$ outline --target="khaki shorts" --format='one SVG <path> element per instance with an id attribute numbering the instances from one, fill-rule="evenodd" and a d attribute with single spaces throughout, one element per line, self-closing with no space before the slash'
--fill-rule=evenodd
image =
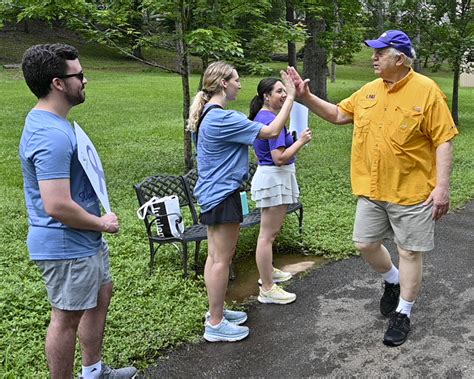
<path id="1" fill-rule="evenodd" d="M 434 247 L 434 238 L 435 222 L 432 217 L 432 204 L 424 205 L 421 203 L 407 206 L 381 201 L 371 200 L 362 196 L 358 198 L 353 234 L 353 242 L 370 243 L 381 241 L 386 238 L 393 239 L 397 246 L 409 251 L 431 251 Z"/>
<path id="2" fill-rule="evenodd" d="M 108 246 L 104 239 L 102 247 L 96 255 L 88 257 L 63 260 L 39 260 L 35 261 L 41 272 L 47 289 L 48 299 L 53 307 L 63 310 L 74 311 L 91 309 L 96 307 L 99 292 L 102 285 L 111 282 Z"/>

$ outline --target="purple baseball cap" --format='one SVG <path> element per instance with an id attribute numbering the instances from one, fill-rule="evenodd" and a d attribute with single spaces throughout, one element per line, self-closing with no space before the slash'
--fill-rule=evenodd
<path id="1" fill-rule="evenodd" d="M 381 35 L 378 39 L 374 40 L 365 40 L 364 43 L 368 46 L 372 48 L 378 49 L 382 49 L 388 47 L 392 47 L 408 56 L 408 57 L 413 58 L 412 49 L 412 44 L 410 39 L 404 32 L 397 30 L 388 30 Z"/>

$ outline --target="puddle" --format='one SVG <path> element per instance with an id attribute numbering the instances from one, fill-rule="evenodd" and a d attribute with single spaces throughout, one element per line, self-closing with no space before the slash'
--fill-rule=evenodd
<path id="1" fill-rule="evenodd" d="M 235 262 L 234 267 L 236 277 L 234 281 L 229 281 L 226 297 L 226 302 L 230 303 L 235 302 L 242 302 L 251 297 L 258 295 L 258 286 L 257 281 L 259 277 L 254 255 L 247 258 Z M 329 261 L 323 257 L 293 254 L 278 255 L 274 253 L 274 266 L 284 271 L 291 272 L 295 277 L 299 273 L 321 266 Z"/>

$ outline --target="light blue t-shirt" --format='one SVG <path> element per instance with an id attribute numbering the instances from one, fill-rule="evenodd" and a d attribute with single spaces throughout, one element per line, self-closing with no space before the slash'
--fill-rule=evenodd
<path id="1" fill-rule="evenodd" d="M 20 141 L 19 152 L 24 181 L 24 190 L 29 222 L 29 228 L 27 244 L 31 259 L 36 260 L 47 260 L 70 259 L 91 256 L 97 254 L 101 245 L 101 232 L 73 229 L 63 224 L 46 213 L 40 194 L 38 181 L 57 179 L 70 179 L 71 195 L 72 199 L 88 212 L 100 217 L 99 200 L 89 180 L 78 159 L 76 137 L 71 124 L 66 120 L 50 112 L 39 110 L 32 110 L 27 116 L 22 136 Z"/>
<path id="2" fill-rule="evenodd" d="M 252 145 L 264 125 L 250 120 L 242 113 L 235 111 L 215 108 L 209 111 L 200 125 L 198 136 L 197 151 L 198 179 L 194 192 L 203 213 L 209 211 L 220 203 L 233 192 L 238 189 L 248 175 L 248 145 Z M 207 104 L 204 110 L 211 104 Z"/>

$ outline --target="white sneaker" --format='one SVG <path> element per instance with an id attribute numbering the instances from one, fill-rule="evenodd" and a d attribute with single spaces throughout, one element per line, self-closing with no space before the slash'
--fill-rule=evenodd
<path id="1" fill-rule="evenodd" d="M 290 272 L 286 272 L 276 268 L 273 268 L 272 277 L 273 282 L 276 283 L 284 282 L 289 280 L 292 278 L 292 274 Z M 262 282 L 260 278 L 258 280 L 258 284 L 262 286 Z"/>
<path id="2" fill-rule="evenodd" d="M 274 283 L 272 287 L 269 291 L 265 291 L 262 286 L 259 289 L 259 293 L 258 300 L 260 303 L 287 304 L 294 302 L 296 299 L 296 294 L 288 292 L 284 290 Z"/>

